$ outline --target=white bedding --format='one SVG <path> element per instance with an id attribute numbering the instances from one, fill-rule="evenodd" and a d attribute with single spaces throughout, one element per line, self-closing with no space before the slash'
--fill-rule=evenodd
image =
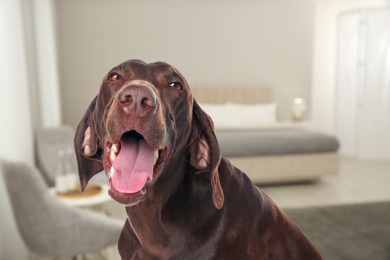
<path id="1" fill-rule="evenodd" d="M 199 104 L 206 113 L 210 115 L 213 121 L 216 130 L 230 129 L 251 128 L 257 128 L 262 127 L 268 125 L 273 125 L 277 122 L 276 115 L 277 106 L 276 103 L 260 104 L 243 104 L 233 103 L 215 104 L 201 103 Z"/>

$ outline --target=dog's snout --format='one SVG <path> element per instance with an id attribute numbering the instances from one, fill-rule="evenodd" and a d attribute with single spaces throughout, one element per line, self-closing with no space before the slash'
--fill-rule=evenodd
<path id="1" fill-rule="evenodd" d="M 155 92 L 147 86 L 137 85 L 129 85 L 120 91 L 119 96 L 119 100 L 118 105 L 125 113 L 130 114 L 134 114 L 142 117 L 147 115 L 155 110 L 157 105 L 157 98 Z"/>

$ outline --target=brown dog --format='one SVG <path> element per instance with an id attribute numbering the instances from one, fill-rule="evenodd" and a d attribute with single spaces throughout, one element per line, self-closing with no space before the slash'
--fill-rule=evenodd
<path id="1" fill-rule="evenodd" d="M 138 60 L 129 60 L 112 69 L 103 80 L 99 93 L 90 105 L 76 132 L 75 141 L 81 183 L 83 190 L 92 176 L 104 169 L 110 184 L 109 192 L 113 199 L 126 205 L 126 210 L 128 217 L 119 240 L 118 247 L 122 259 L 323 259 L 298 227 L 287 218 L 268 197 L 255 186 L 246 175 L 221 156 L 211 120 L 195 101 L 183 76 L 172 66 L 161 62 L 148 64 Z"/>

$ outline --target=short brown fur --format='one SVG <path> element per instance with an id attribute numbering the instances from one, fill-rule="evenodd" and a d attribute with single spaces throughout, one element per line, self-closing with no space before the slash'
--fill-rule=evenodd
<path id="1" fill-rule="evenodd" d="M 146 194 L 121 194 L 112 189 L 110 193 L 115 200 L 126 205 L 127 219 L 118 243 L 119 251 L 122 259 L 304 259 L 314 260 L 322 258 L 300 229 L 279 209 L 271 199 L 256 187 L 246 175 L 221 156 L 211 119 L 199 106 L 194 99 L 185 78 L 174 67 L 162 62 L 149 64 L 136 60 L 129 60 L 112 69 L 104 79 L 97 97 L 92 102 L 77 129 L 75 139 L 75 146 L 78 159 L 81 184 L 84 189 L 92 175 L 104 169 L 108 172 L 110 165 L 105 152 L 107 143 L 116 142 L 123 132 L 134 130 L 143 135 L 150 145 L 163 151 L 163 161 L 156 166 L 153 181 L 146 188 Z M 118 95 L 133 80 L 147 81 L 155 87 L 156 101 L 149 101 L 142 112 L 140 109 L 127 115 L 116 108 Z M 85 137 L 88 128 L 90 134 L 86 148 Z"/>

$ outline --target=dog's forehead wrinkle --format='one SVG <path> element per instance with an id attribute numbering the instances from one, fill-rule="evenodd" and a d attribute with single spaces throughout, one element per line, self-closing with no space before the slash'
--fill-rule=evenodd
<path id="1" fill-rule="evenodd" d="M 168 84 L 172 82 L 178 81 L 184 85 L 187 85 L 184 78 L 177 69 L 168 64 L 169 63 L 161 62 L 148 63 L 138 60 L 128 60 L 110 70 L 107 74 L 107 76 L 114 72 L 122 73 L 122 76 L 126 78 L 127 81 L 132 80 L 142 80 L 149 81 L 155 85 L 163 85 Z"/>
<path id="2" fill-rule="evenodd" d="M 114 72 L 119 72 L 123 73 L 125 77 L 132 77 L 133 75 L 137 75 L 137 77 L 144 75 L 147 70 L 147 63 L 144 62 L 139 60 L 128 60 L 116 66 L 110 70 L 107 74 L 108 75 L 109 75 Z"/>

